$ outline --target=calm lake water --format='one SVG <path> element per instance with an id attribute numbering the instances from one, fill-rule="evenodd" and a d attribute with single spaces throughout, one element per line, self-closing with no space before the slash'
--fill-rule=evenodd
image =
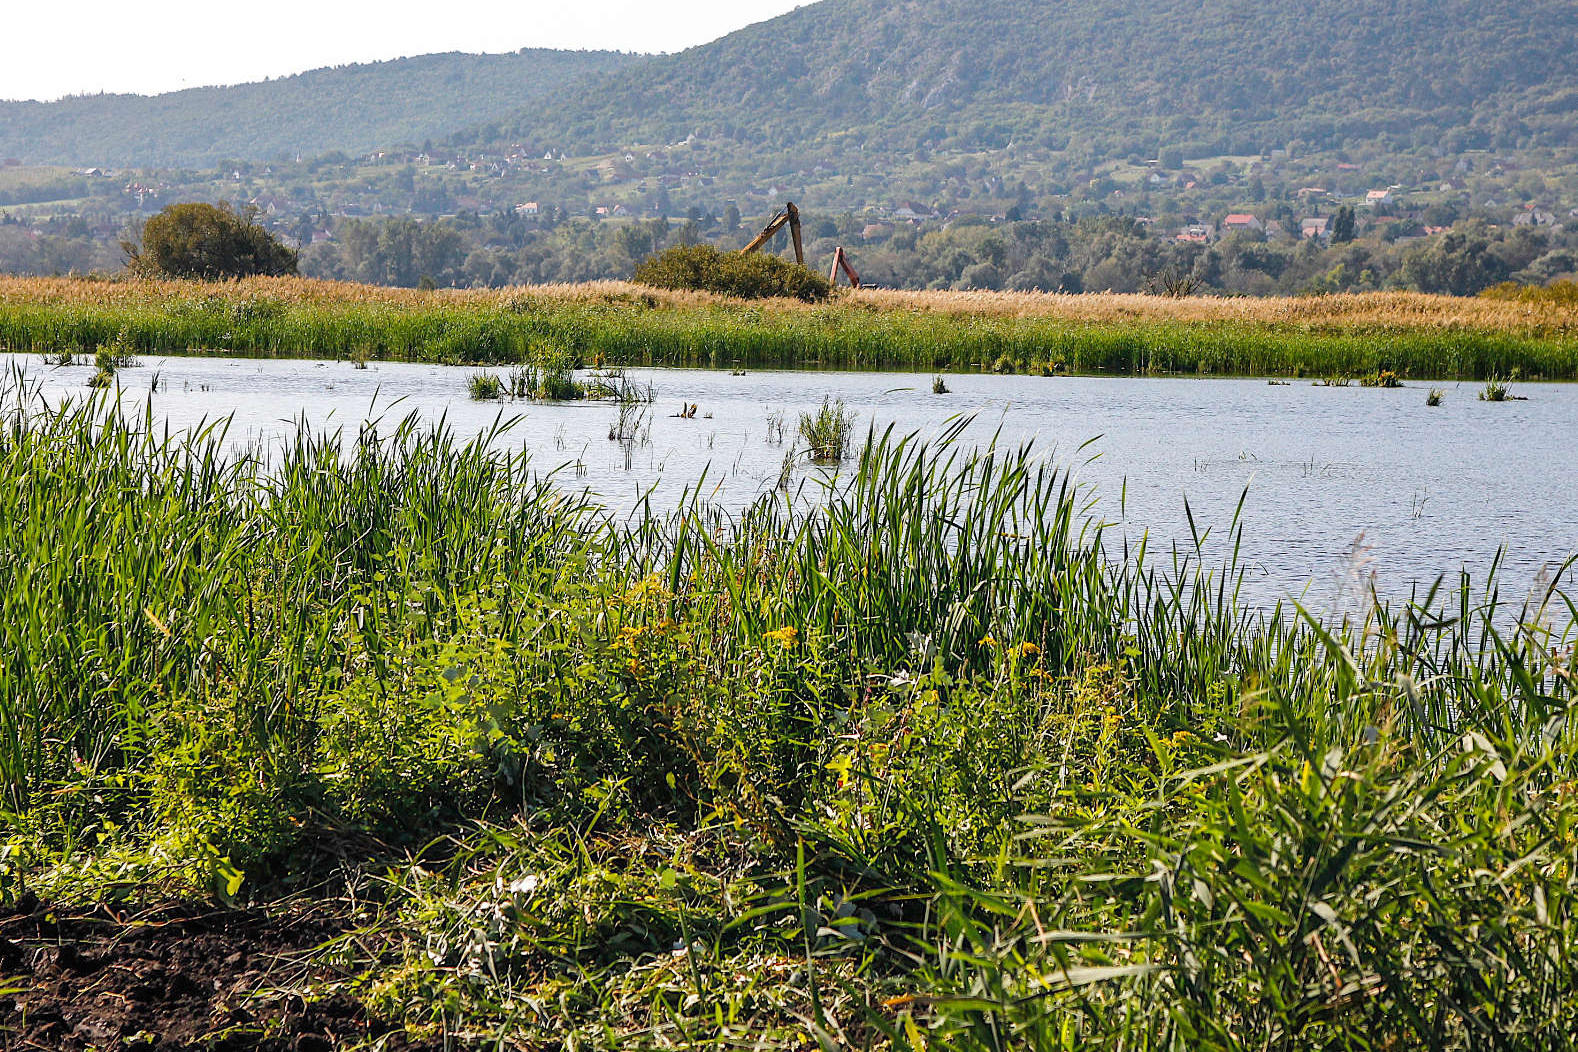
<path id="1" fill-rule="evenodd" d="M 706 473 L 706 491 L 724 505 L 741 505 L 774 486 L 786 449 L 768 440 L 775 414 L 792 435 L 800 412 L 840 396 L 858 414 L 857 431 L 894 424 L 900 432 L 933 432 L 959 413 L 976 415 L 967 434 L 978 442 L 1033 443 L 1089 487 L 1093 514 L 1133 539 L 1148 531 L 1154 550 L 1176 541 L 1192 548 L 1185 499 L 1216 560 L 1226 557 L 1226 532 L 1245 486 L 1243 560 L 1251 569 L 1250 587 L 1257 600 L 1297 594 L 1324 610 L 1342 602 L 1356 572 L 1372 573 L 1384 593 L 1405 594 L 1410 584 L 1466 569 L 1480 578 L 1504 546 L 1503 595 L 1520 597 L 1547 567 L 1578 551 L 1578 385 L 1520 384 L 1513 389 L 1527 401 L 1480 403 L 1477 384 L 1448 384 L 1441 407 L 1425 406 L 1425 381 L 1394 390 L 1269 385 L 1263 380 L 1091 378 L 949 375 L 950 394 L 933 395 L 929 375 L 753 371 L 743 376 L 704 370 L 630 370 L 629 378 L 654 387 L 649 440 L 628 453 L 607 436 L 619 410 L 607 403 L 472 402 L 466 391 L 469 368 L 382 363 L 359 371 L 348 363 L 152 357 L 121 373 L 123 401 L 141 410 L 153 373 L 160 375 L 154 414 L 177 428 L 230 415 L 229 441 L 238 447 L 271 441 L 303 416 L 315 427 L 354 430 L 369 417 L 393 422 L 413 411 L 470 435 L 491 426 L 500 415 L 518 418 L 503 441 L 529 449 L 541 470 L 576 463 L 563 484 L 590 487 L 610 508 L 627 508 L 650 490 L 655 504 L 673 504 Z M 35 357 L 12 357 L 51 396 L 86 392 L 87 367 L 48 368 Z M 682 402 L 699 406 L 695 419 L 677 418 Z"/>

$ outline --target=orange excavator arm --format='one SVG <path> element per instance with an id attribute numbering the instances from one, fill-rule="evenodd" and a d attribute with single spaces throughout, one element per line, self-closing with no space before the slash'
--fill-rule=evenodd
<path id="1" fill-rule="evenodd" d="M 862 287 L 860 279 L 858 274 L 851 264 L 845 251 L 842 246 L 837 246 L 829 278 L 830 284 L 836 285 L 839 271 L 842 270 L 849 280 L 851 287 L 858 290 Z"/>
<path id="2" fill-rule="evenodd" d="M 775 214 L 759 234 L 741 250 L 740 254 L 744 255 L 755 251 L 780 231 L 785 224 L 789 224 L 796 262 L 804 266 L 804 257 L 799 212 L 793 202 L 787 202 L 785 209 Z"/>

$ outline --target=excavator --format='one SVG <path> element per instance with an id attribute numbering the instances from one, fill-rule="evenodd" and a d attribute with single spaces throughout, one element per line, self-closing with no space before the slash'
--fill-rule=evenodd
<path id="1" fill-rule="evenodd" d="M 833 263 L 829 277 L 829 283 L 836 286 L 839 271 L 842 270 L 849 280 L 851 287 L 858 290 L 863 286 L 858 274 L 849 261 L 843 246 L 838 246 L 835 251 Z"/>
<path id="2" fill-rule="evenodd" d="M 803 266 L 805 262 L 799 211 L 793 202 L 787 202 L 785 208 L 774 215 L 759 234 L 740 251 L 740 255 L 747 255 L 757 250 L 783 229 L 785 225 L 789 227 L 796 263 Z M 841 269 L 854 289 L 862 288 L 858 274 L 850 263 L 842 246 L 838 246 L 835 251 L 833 263 L 829 278 L 830 283 L 835 284 Z"/>
<path id="3" fill-rule="evenodd" d="M 747 255 L 757 250 L 779 232 L 787 224 L 790 229 L 796 263 L 803 266 L 804 262 L 800 216 L 797 208 L 793 202 L 787 202 L 786 207 L 775 214 L 759 234 L 741 250 L 740 255 Z"/>

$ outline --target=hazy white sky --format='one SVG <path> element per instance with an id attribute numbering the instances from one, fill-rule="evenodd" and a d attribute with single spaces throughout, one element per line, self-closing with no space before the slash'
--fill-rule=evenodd
<path id="1" fill-rule="evenodd" d="M 105 91 L 155 93 L 202 85 L 246 82 L 324 66 L 446 51 L 499 52 L 528 47 L 579 48 L 653 52 L 681 50 L 789 10 L 807 0 L 433 0 L 274 0 L 246 3 L 199 0 L 0 0 L 0 99 L 50 99 L 69 94 Z"/>

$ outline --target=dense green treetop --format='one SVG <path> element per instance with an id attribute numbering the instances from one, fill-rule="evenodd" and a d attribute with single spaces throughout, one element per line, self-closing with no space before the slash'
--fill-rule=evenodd
<path id="1" fill-rule="evenodd" d="M 497 55 L 443 54 L 321 69 L 269 81 L 232 86 L 196 88 L 157 96 L 113 95 L 72 96 L 55 102 L 0 102 L 0 155 L 31 163 L 113 166 L 204 166 L 226 158 L 264 161 L 336 151 L 359 152 L 446 136 L 463 127 L 480 125 L 539 95 L 588 74 L 611 70 L 636 58 L 611 52 L 533 50 Z"/>
<path id="2" fill-rule="evenodd" d="M 217 280 L 259 276 L 281 276 L 297 272 L 297 255 L 256 222 L 256 214 L 248 210 L 238 214 L 227 204 L 185 203 L 168 206 L 143 225 L 140 243 L 125 243 L 130 269 L 147 276 Z"/>

